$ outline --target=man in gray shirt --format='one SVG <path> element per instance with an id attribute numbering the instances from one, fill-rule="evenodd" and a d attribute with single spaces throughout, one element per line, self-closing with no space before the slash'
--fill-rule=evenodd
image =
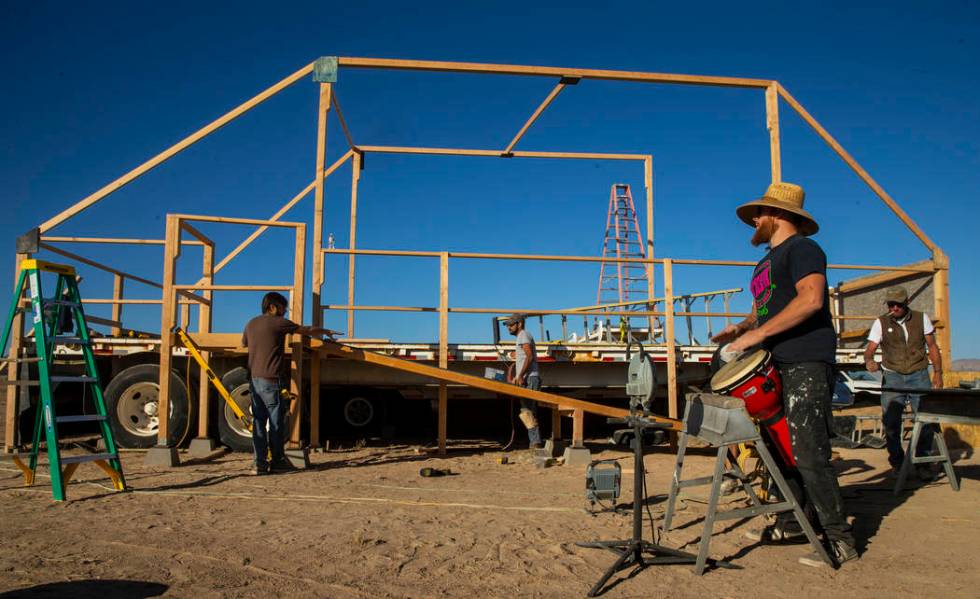
<path id="1" fill-rule="evenodd" d="M 512 369 L 508 369 L 508 382 L 532 390 L 540 390 L 541 383 L 534 340 L 525 328 L 525 314 L 513 314 L 504 321 L 509 333 L 516 336 L 515 359 L 515 364 Z M 536 402 L 526 398 L 521 398 L 520 418 L 528 431 L 529 442 L 532 449 L 537 449 L 543 447 L 539 428 L 536 416 Z"/>

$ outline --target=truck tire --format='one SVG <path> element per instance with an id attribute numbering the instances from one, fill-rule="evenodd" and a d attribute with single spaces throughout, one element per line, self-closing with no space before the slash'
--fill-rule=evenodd
<path id="1" fill-rule="evenodd" d="M 371 427 L 377 423 L 380 414 L 377 408 L 377 400 L 363 393 L 353 393 L 344 399 L 341 407 L 343 420 L 347 427 L 356 431 L 362 431 Z"/>
<path id="2" fill-rule="evenodd" d="M 108 415 L 116 443 L 123 448 L 147 448 L 157 445 L 158 425 L 159 366 L 155 364 L 142 364 L 127 368 L 115 376 L 105 388 Z M 194 406 L 189 400 L 187 388 L 176 372 L 170 371 L 170 398 L 168 428 L 168 446 L 175 447 L 186 441 L 192 427 Z"/>
<path id="3" fill-rule="evenodd" d="M 244 426 L 224 400 L 219 397 L 218 414 L 218 424 L 219 438 L 222 444 L 234 451 L 247 452 L 253 451 L 252 438 L 251 432 Z M 247 370 L 241 366 L 224 374 L 220 380 L 238 406 L 251 417 L 251 397 Z"/>

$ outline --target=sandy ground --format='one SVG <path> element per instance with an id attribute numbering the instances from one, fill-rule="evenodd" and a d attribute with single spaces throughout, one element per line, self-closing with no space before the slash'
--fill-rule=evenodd
<path id="1" fill-rule="evenodd" d="M 248 476 L 249 457 L 230 453 L 210 462 L 187 463 L 175 470 L 144 468 L 140 452 L 126 453 L 123 460 L 132 492 L 112 494 L 95 466 L 84 464 L 69 489 L 69 502 L 55 503 L 44 485 L 25 490 L 11 462 L 0 462 L 0 597 L 350 597 L 583 597 L 615 558 L 610 552 L 576 547 L 576 541 L 629 537 L 630 516 L 610 513 L 591 516 L 585 512 L 583 468 L 559 467 L 536 469 L 522 452 L 509 454 L 516 463 L 500 466 L 496 444 L 458 442 L 448 459 L 435 459 L 406 445 L 313 454 L 314 469 L 264 477 Z M 766 546 L 745 539 L 744 532 L 762 525 L 762 519 L 721 522 L 711 540 L 711 556 L 731 560 L 740 570 L 715 569 L 698 578 L 689 566 L 655 566 L 633 575 L 622 573 L 604 597 L 905 596 L 977 597 L 980 586 L 980 459 L 959 452 L 957 466 L 963 489 L 954 493 L 944 478 L 893 498 L 883 450 L 843 450 L 836 463 L 863 556 L 837 571 L 800 565 L 796 559 L 810 550 L 807 546 Z M 696 550 L 707 487 L 689 489 L 665 545 Z M 663 447 L 647 458 L 651 510 L 659 521 L 674 457 Z M 688 455 L 684 476 L 708 473 L 712 459 L 705 453 Z M 606 449 L 601 457 L 624 457 L 624 500 L 631 492 L 631 462 L 624 452 Z M 424 465 L 451 469 L 455 476 L 423 478 L 417 474 Z M 742 496 L 724 497 L 730 508 L 745 505 Z"/>

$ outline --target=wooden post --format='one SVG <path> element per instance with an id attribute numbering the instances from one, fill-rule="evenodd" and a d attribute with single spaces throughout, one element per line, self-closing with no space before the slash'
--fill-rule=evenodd
<path id="1" fill-rule="evenodd" d="M 647 233 L 645 258 L 651 261 L 654 257 L 654 209 L 652 156 L 647 156 L 644 160 L 644 181 L 646 196 L 646 223 Z M 648 301 L 652 300 L 655 296 L 654 266 L 652 262 L 646 265 Z M 654 339 L 655 317 L 648 317 L 648 326 L 649 330 L 648 339 L 651 343 Z M 647 304 L 647 310 L 653 310 L 653 305 Z"/>
<path id="2" fill-rule="evenodd" d="M 290 431 L 289 446 L 294 449 L 302 447 L 300 426 L 302 418 L 302 404 L 303 356 L 304 339 L 300 336 L 295 336 L 291 343 L 292 349 L 290 387 L 291 393 L 297 398 L 290 407 Z M 296 225 L 296 236 L 294 278 L 290 310 L 294 321 L 302 323 L 304 317 L 305 248 L 306 244 L 305 225 Z"/>
<path id="3" fill-rule="evenodd" d="M 202 439 L 209 439 L 209 379 L 202 370 L 199 377 L 199 426 L 197 438 Z M 212 332 L 212 311 L 213 291 L 207 290 L 201 294 L 210 302 L 199 304 L 199 317 L 197 331 L 204 334 Z M 203 251 L 202 278 L 205 285 L 214 285 L 214 245 L 205 245 Z M 210 363 L 211 351 L 202 350 L 201 355 L 206 363 Z"/>
<path id="4" fill-rule="evenodd" d="M 360 153 L 355 153 L 353 157 L 352 166 L 351 198 L 350 219 L 350 227 L 349 246 L 352 250 L 356 248 L 357 210 L 358 186 L 362 161 L 362 157 Z M 349 258 L 348 295 L 348 305 L 352 306 L 356 304 L 354 302 L 355 284 L 355 255 L 350 253 Z M 347 321 L 347 336 L 352 339 L 355 336 L 354 329 L 354 310 L 348 310 Z"/>
<path id="5" fill-rule="evenodd" d="M 933 277 L 935 316 L 942 324 L 942 328 L 937 330 L 936 335 L 944 370 L 944 387 L 953 385 L 952 374 L 951 333 L 952 328 L 951 321 L 949 298 L 949 257 L 939 248 L 935 248 L 934 253 L 934 259 L 935 273 Z"/>
<path id="6" fill-rule="evenodd" d="M 122 323 L 122 313 L 123 303 L 113 303 L 111 309 L 111 320 L 116 321 L 120 325 L 114 325 L 111 329 L 111 334 L 117 337 L 122 334 L 121 321 Z M 123 299 L 125 278 L 119 273 L 114 274 L 113 299 L 117 302 Z"/>
<path id="7" fill-rule="evenodd" d="M 579 408 L 573 409 L 573 423 L 572 446 L 577 448 L 584 447 L 584 410 Z"/>
<path id="8" fill-rule="evenodd" d="M 313 307 L 312 322 L 314 327 L 321 327 L 323 322 L 322 301 L 321 297 L 323 281 L 322 277 L 324 254 L 320 251 L 323 245 L 323 217 L 324 187 L 325 183 L 324 170 L 326 150 L 327 118 L 331 103 L 332 83 L 320 83 L 319 100 L 314 185 L 315 183 L 315 199 L 313 229 L 313 265 L 312 298 Z"/>
<path id="9" fill-rule="evenodd" d="M 439 368 L 448 369 L 448 252 L 441 252 L 440 257 L 440 285 L 439 308 Z M 445 382 L 441 382 L 439 387 L 438 404 L 438 446 L 440 454 L 446 454 L 447 436 L 447 422 L 448 394 Z"/>
<path id="10" fill-rule="evenodd" d="M 160 368 L 159 377 L 158 416 L 159 423 L 157 447 L 168 447 L 169 402 L 170 378 L 174 340 L 172 330 L 176 314 L 176 294 L 174 289 L 176 265 L 180 252 L 180 217 L 176 215 L 167 215 L 165 242 L 161 320 Z"/>
<path id="11" fill-rule="evenodd" d="M 314 350 L 311 354 L 310 375 L 310 446 L 315 449 L 321 448 L 323 445 L 320 435 L 321 414 L 320 405 L 321 398 L 320 395 L 321 375 L 322 353 L 318 350 Z"/>
<path id="12" fill-rule="evenodd" d="M 19 441 L 17 433 L 18 411 L 18 396 L 19 386 L 10 383 L 6 390 L 6 398 L 4 428 L 4 450 L 9 453 L 15 450 Z M 10 337 L 10 350 L 8 354 L 9 359 L 20 357 L 20 353 L 24 323 L 24 315 L 21 311 L 14 315 Z M 30 259 L 30 254 L 17 253 L 15 257 L 14 279 L 15 285 L 21 270 L 21 262 Z M 10 362 L 7 367 L 7 379 L 11 383 L 17 380 L 20 370 L 18 362 Z M 0 348 L 1 352 L 5 348 Z"/>
<path id="13" fill-rule="evenodd" d="M 558 406 L 553 406 L 551 410 L 551 417 L 552 422 L 551 439 L 557 443 L 557 442 L 561 440 L 561 427 L 562 419 Z"/>
<path id="14" fill-rule="evenodd" d="M 766 114 L 766 118 L 767 128 L 769 132 L 770 140 L 771 169 L 772 183 L 777 183 L 781 181 L 781 164 L 780 135 L 778 111 L 778 83 L 774 82 L 767 87 L 765 92 Z"/>
<path id="15" fill-rule="evenodd" d="M 664 281 L 664 299 L 666 316 L 665 333 L 668 383 L 667 381 L 668 397 L 668 417 L 676 419 L 678 414 L 677 363 L 675 340 L 674 313 L 674 302 L 672 276 L 672 260 L 668 258 L 663 261 Z"/>

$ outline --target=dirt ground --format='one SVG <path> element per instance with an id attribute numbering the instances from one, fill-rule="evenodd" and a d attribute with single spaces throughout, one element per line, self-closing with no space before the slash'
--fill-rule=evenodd
<path id="1" fill-rule="evenodd" d="M 53 503 L 47 487 L 24 488 L 13 464 L 0 461 L 0 597 L 438 597 L 583 597 L 616 557 L 608 552 L 577 547 L 575 542 L 629 537 L 631 520 L 626 513 L 590 515 L 584 511 L 584 467 L 535 468 L 525 453 L 512 452 L 512 464 L 500 465 L 497 444 L 456 442 L 448 459 L 435 459 L 409 445 L 329 451 L 312 455 L 313 469 L 263 477 L 249 476 L 249 456 L 228 453 L 210 462 L 188 462 L 176 469 L 146 468 L 138 451 L 123 454 L 130 492 L 113 494 L 95 466 L 84 464 L 69 489 L 69 502 Z M 711 556 L 729 560 L 741 569 L 713 569 L 698 578 L 687 565 L 655 566 L 633 575 L 621 573 L 604 597 L 905 596 L 977 597 L 980 586 L 980 459 L 963 451 L 956 452 L 962 491 L 954 492 L 944 477 L 894 498 L 884 450 L 844 449 L 836 463 L 863 557 L 837 571 L 798 564 L 809 547 L 758 545 L 743 534 L 762 525 L 762 519 L 720 522 L 711 541 Z M 665 545 L 696 551 L 707 487 L 688 489 Z M 659 521 L 674 458 L 663 446 L 647 457 L 650 508 Z M 632 465 L 627 453 L 606 448 L 599 457 L 621 457 L 624 473 L 622 504 L 631 494 Z M 685 477 L 709 473 L 712 457 L 696 452 L 685 461 Z M 424 465 L 451 469 L 453 476 L 423 479 L 418 472 Z M 744 506 L 743 495 L 724 497 L 728 507 Z"/>

